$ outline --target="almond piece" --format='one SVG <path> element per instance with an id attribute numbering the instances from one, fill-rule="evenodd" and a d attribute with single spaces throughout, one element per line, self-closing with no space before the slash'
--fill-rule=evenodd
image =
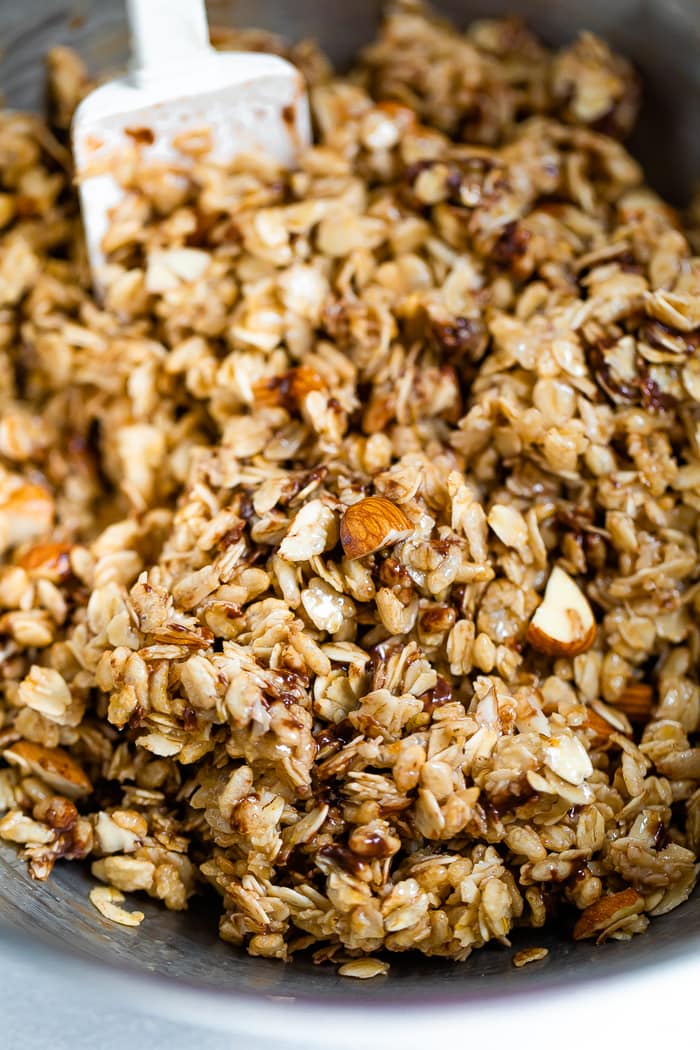
<path id="1" fill-rule="evenodd" d="M 15 197 L 7 193 L 0 193 L 0 229 L 4 228 L 15 217 L 17 210 Z"/>
<path id="2" fill-rule="evenodd" d="M 25 774 L 30 773 L 38 777 L 60 794 L 72 799 L 89 794 L 92 790 L 92 784 L 83 770 L 67 752 L 60 748 L 49 748 L 34 742 L 23 740 L 4 750 L 4 758 L 10 763 L 16 766 Z"/>
<path id="3" fill-rule="evenodd" d="M 651 685 L 641 682 L 630 682 L 624 689 L 621 695 L 614 703 L 615 708 L 625 713 L 632 723 L 646 723 L 650 717 L 654 699 L 654 691 Z"/>
<path id="4" fill-rule="evenodd" d="M 644 898 L 631 886 L 622 891 L 601 898 L 583 911 L 576 924 L 573 931 L 573 940 L 580 940 L 590 938 L 602 932 L 617 922 L 632 915 L 640 913 L 644 907 Z"/>
<path id="5" fill-rule="evenodd" d="M 37 539 L 52 527 L 54 516 L 54 502 L 48 491 L 41 486 L 31 483 L 25 483 L 14 489 L 0 505 L 0 549 Z"/>
<path id="6" fill-rule="evenodd" d="M 608 722 L 593 709 L 588 707 L 583 725 L 594 734 L 592 745 L 598 747 L 608 741 L 612 733 L 616 731 L 614 726 Z"/>
<path id="7" fill-rule="evenodd" d="M 47 542 L 30 547 L 19 559 L 19 565 L 28 572 L 36 576 L 58 582 L 67 578 L 71 572 L 70 557 L 71 546 L 63 543 Z"/>
<path id="8" fill-rule="evenodd" d="M 283 407 L 291 412 L 297 409 L 309 392 L 325 390 L 325 383 L 317 371 L 308 365 L 300 365 L 289 370 L 283 374 L 266 377 L 256 382 L 253 387 L 253 392 L 256 406 L 275 407 Z"/>
<path id="9" fill-rule="evenodd" d="M 361 500 L 349 507 L 345 512 L 341 521 L 340 534 L 341 543 L 346 557 L 351 560 L 376 552 L 409 536 L 413 530 L 413 526 L 405 514 L 397 505 L 382 497 L 371 496 Z"/>
<path id="10" fill-rule="evenodd" d="M 554 656 L 575 656 L 589 649 L 595 640 L 596 626 L 594 615 L 586 597 L 573 579 L 562 568 L 554 567 L 548 581 L 543 601 L 537 608 L 527 631 L 527 639 L 536 650 Z"/>
<path id="11" fill-rule="evenodd" d="M 146 290 L 153 293 L 166 292 L 178 287 L 183 283 L 193 282 L 203 276 L 211 261 L 211 255 L 207 252 L 198 249 L 184 247 L 180 248 L 160 249 L 151 251 L 148 257 L 145 282 Z"/>
<path id="12" fill-rule="evenodd" d="M 579 787 L 592 774 L 593 770 L 589 755 L 580 740 L 572 733 L 561 732 L 557 736 L 552 735 L 549 739 L 549 744 L 545 748 L 544 764 L 553 772 L 568 783 Z"/>

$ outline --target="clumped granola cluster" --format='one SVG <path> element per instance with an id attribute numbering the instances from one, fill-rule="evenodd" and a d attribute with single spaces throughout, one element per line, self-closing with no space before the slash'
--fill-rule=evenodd
<path id="1" fill-rule="evenodd" d="M 639 87 L 630 65 L 589 34 L 553 53 L 516 20 L 479 21 L 462 34 L 406 2 L 395 7 L 348 79 L 338 79 L 310 44 L 290 50 L 309 80 L 317 140 L 290 173 L 248 159 L 226 170 L 209 162 L 194 137 L 187 175 L 154 165 L 135 140 L 118 171 L 126 190 L 105 240 L 110 270 L 103 304 L 91 296 L 68 153 L 38 116 L 0 114 L 0 691 L 0 837 L 22 846 L 35 878 L 46 878 L 57 858 L 88 858 L 99 881 L 92 900 L 108 918 L 134 924 L 141 915 L 119 908 L 123 892 L 143 891 L 180 910 L 205 879 L 221 893 L 221 936 L 255 954 L 283 958 L 307 946 L 357 977 L 383 972 L 367 953 L 410 949 L 458 959 L 519 925 L 542 927 L 558 904 L 579 910 L 573 937 L 626 938 L 686 899 L 694 886 L 700 835 L 700 691 L 696 674 L 700 649 L 700 266 L 678 215 L 655 195 L 619 139 L 633 124 Z M 53 53 L 54 128 L 64 128 L 88 81 L 75 55 Z M 242 45 L 280 47 L 279 42 L 253 34 Z M 241 46 L 241 35 L 222 33 L 221 46 Z"/>

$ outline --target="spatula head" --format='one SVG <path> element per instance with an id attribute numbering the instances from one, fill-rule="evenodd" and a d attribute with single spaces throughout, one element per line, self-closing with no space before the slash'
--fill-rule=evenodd
<path id="1" fill-rule="evenodd" d="M 176 169 L 184 169 L 193 162 L 192 140 L 214 161 L 225 163 L 242 154 L 262 154 L 289 168 L 310 140 L 310 119 L 304 82 L 297 68 L 275 55 L 247 53 L 212 53 L 203 64 L 141 83 L 128 77 L 101 86 L 84 99 L 73 118 L 73 147 L 89 258 L 96 287 L 100 291 L 105 258 L 100 246 L 109 223 L 109 214 L 124 192 L 114 175 L 120 159 L 138 147 L 145 160 L 171 164 Z"/>

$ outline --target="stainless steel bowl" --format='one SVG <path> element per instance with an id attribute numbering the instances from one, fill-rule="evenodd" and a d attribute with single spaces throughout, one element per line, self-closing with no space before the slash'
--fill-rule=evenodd
<path id="1" fill-rule="evenodd" d="M 571 1020 L 571 1010 L 601 1009 L 607 1001 L 616 1017 L 624 995 L 644 1009 L 646 995 L 665 995 L 665 1016 L 685 977 L 700 978 L 700 894 L 669 915 L 653 921 L 648 933 L 628 943 L 574 944 L 563 936 L 524 930 L 514 938 L 516 946 L 547 945 L 549 957 L 523 970 L 513 970 L 510 952 L 490 945 L 462 965 L 399 957 L 387 977 L 364 983 L 339 979 L 334 972 L 301 960 L 288 965 L 238 954 L 217 939 L 215 911 L 203 904 L 185 914 L 169 913 L 148 901 L 141 904 L 147 919 L 137 931 L 106 924 L 88 903 L 89 875 L 77 865 L 61 865 L 47 884 L 32 883 L 11 848 L 0 847 L 0 968 L 29 953 L 36 968 L 69 974 L 74 988 L 123 1000 L 134 1008 L 239 1032 L 295 1041 L 307 1047 L 322 1045 L 365 1047 L 379 1043 L 408 1047 L 469 1032 L 470 1038 L 489 1034 L 491 1046 L 517 1028 L 520 1049 L 530 1045 L 526 1032 L 535 1033 L 537 1046 L 549 1045 L 540 1019 L 547 1016 L 550 1026 Z M 700 3 L 696 0 L 588 0 L 588 4 L 547 0 L 446 0 L 437 5 L 458 20 L 514 10 L 527 18 L 550 42 L 569 40 L 583 26 L 600 33 L 637 62 L 646 84 L 643 118 L 633 146 L 657 188 L 681 204 L 687 198 L 695 172 L 700 170 L 700 139 L 693 126 L 700 108 Z M 59 41 L 76 47 L 95 69 L 112 70 L 123 64 L 126 52 L 123 4 L 112 0 L 4 0 L 0 5 L 0 38 L 5 56 L 0 64 L 0 87 L 9 106 L 40 108 L 42 91 L 42 54 Z M 322 0 L 216 0 L 210 4 L 212 22 L 266 26 L 292 38 L 314 34 L 340 65 L 371 37 L 381 6 L 380 0 L 353 0 L 352 5 L 329 5 Z M 662 1015 L 644 1011 L 648 1031 Z"/>

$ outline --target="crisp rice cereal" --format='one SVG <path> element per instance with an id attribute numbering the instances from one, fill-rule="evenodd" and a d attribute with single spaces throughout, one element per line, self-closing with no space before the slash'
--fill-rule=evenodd
<path id="1" fill-rule="evenodd" d="M 282 959 L 306 948 L 356 977 L 384 973 L 385 963 L 364 956 L 412 949 L 461 961 L 491 939 L 507 945 L 513 928 L 546 926 L 555 908 L 576 912 L 575 937 L 628 939 L 691 895 L 700 845 L 700 628 L 700 264 L 691 227 L 653 192 L 620 141 L 634 124 L 639 86 L 630 65 L 589 33 L 552 52 L 516 19 L 476 21 L 463 35 L 409 2 L 391 8 L 378 38 L 343 79 L 308 42 L 289 49 L 267 34 L 220 32 L 218 45 L 277 49 L 297 62 L 309 81 L 317 140 L 291 172 L 248 157 L 225 169 L 207 162 L 205 137 L 181 143 L 192 165 L 186 178 L 150 163 L 136 142 L 115 170 L 125 189 L 104 242 L 109 271 L 102 305 L 92 297 L 64 130 L 91 82 L 77 56 L 60 49 L 50 55 L 53 127 L 32 114 L 0 113 L 0 745 L 9 762 L 0 772 L 1 838 L 19 844 L 35 878 L 45 879 L 59 858 L 85 860 L 106 887 L 90 894 L 102 914 L 134 925 L 141 916 L 118 908 L 122 893 L 140 890 L 178 910 L 207 882 L 220 893 L 220 936 L 259 955 Z M 550 597 L 556 612 L 531 623 L 555 568 Z M 568 629 L 557 634 L 557 600 Z"/>

